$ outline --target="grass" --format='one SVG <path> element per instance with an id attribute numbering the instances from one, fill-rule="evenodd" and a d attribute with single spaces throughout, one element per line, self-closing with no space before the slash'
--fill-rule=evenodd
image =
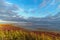
<path id="1" fill-rule="evenodd" d="M 14 26 L 9 24 L 0 24 L 0 40 L 60 40 L 60 34 L 55 32 L 51 32 L 39 31 L 29 31 L 29 30 L 17 27 Z"/>

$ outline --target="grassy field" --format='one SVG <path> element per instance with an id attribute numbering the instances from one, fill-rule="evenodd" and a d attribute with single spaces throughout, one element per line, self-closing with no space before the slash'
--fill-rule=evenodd
<path id="1" fill-rule="evenodd" d="M 60 33 L 52 32 L 39 31 L 30 31 L 26 29 L 14 26 L 15 25 L 9 24 L 0 24 L 0 40 L 60 40 Z"/>

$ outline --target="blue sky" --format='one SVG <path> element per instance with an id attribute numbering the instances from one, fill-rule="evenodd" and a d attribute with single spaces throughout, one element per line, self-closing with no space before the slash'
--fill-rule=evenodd
<path id="1" fill-rule="evenodd" d="M 60 7 L 60 1 L 58 0 L 6 0 L 9 2 L 17 5 L 23 10 L 25 11 L 21 11 L 20 10 L 19 15 L 26 17 L 44 17 L 48 15 L 53 15 L 59 12 L 60 8 L 59 5 Z"/>

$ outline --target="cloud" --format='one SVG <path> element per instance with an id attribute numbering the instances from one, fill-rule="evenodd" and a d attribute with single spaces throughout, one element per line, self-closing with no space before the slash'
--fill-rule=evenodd
<path id="1" fill-rule="evenodd" d="M 35 13 L 35 9 L 30 8 L 28 11 L 28 12 L 33 13 Z"/>
<path id="2" fill-rule="evenodd" d="M 58 6 L 59 10 L 60 8 L 60 3 Z"/>
<path id="3" fill-rule="evenodd" d="M 30 13 L 28 12 L 35 13 L 35 11 L 36 10 L 32 9 L 27 10 L 27 11 L 21 8 L 17 5 L 12 3 L 6 2 L 4 0 L 0 0 L 0 22 L 6 23 L 20 23 L 21 22 L 21 25 L 27 26 L 25 27 L 28 28 L 26 27 L 30 28 L 30 27 L 34 29 L 34 28 L 38 28 L 39 26 L 39 28 L 43 27 L 47 27 L 47 25 L 49 29 L 51 26 L 51 29 L 53 25 L 55 29 L 55 26 L 57 27 L 59 26 L 57 26 L 58 24 L 57 20 L 59 19 L 56 19 L 56 21 L 57 25 L 55 25 L 54 26 L 54 22 L 55 24 L 54 19 L 51 18 L 53 17 L 48 15 L 47 17 L 43 18 L 30 17 L 26 19 L 23 19 L 25 18 L 20 15 L 18 15 L 19 12 Z M 46 6 L 50 1 L 51 0 L 43 0 L 43 2 L 38 6 L 41 8 Z M 54 0 L 53 2 L 50 4 L 54 4 Z M 60 5 L 57 7 L 60 8 Z M 53 18 L 55 18 L 54 16 Z M 59 12 L 59 14 L 60 14 L 60 13 Z M 48 22 L 48 20 L 49 20 L 49 21 Z M 53 21 L 52 22 L 52 20 L 53 20 Z M 25 22 L 26 22 L 26 23 L 25 24 Z M 20 24 L 19 24 L 19 25 L 20 25 Z"/>
<path id="4" fill-rule="evenodd" d="M 54 5 L 56 2 L 56 0 L 52 0 L 52 3 L 51 1 L 50 5 Z"/>
<path id="5" fill-rule="evenodd" d="M 3 0 L 1 0 L 0 3 L 0 20 L 9 21 L 16 21 L 16 22 L 20 21 L 24 21 L 25 19 L 20 16 L 22 15 L 18 15 L 19 10 L 20 11 L 25 11 L 17 5 L 12 3 L 7 2 Z"/>
<path id="6" fill-rule="evenodd" d="M 42 1 L 44 2 L 40 3 L 39 8 L 44 8 L 45 6 L 45 9 L 50 8 L 48 7 L 53 6 L 57 4 L 58 2 L 59 4 L 59 0 L 44 0 Z"/>
<path id="7" fill-rule="evenodd" d="M 60 25 L 59 26 L 60 20 L 60 12 L 57 13 L 57 14 L 53 16 L 51 16 L 47 17 L 49 16 L 42 18 L 30 17 L 28 20 L 29 23 L 30 21 L 32 25 L 30 26 L 33 28 L 42 28 L 40 27 L 45 28 L 49 29 L 54 28 L 53 30 L 56 29 L 60 30 L 60 29 L 58 29 Z M 58 17 L 58 18 L 57 19 L 57 17 Z"/>
<path id="8" fill-rule="evenodd" d="M 42 1 L 44 2 L 40 3 L 39 8 L 42 8 L 48 5 L 46 4 L 49 4 L 50 0 L 44 0 Z"/>

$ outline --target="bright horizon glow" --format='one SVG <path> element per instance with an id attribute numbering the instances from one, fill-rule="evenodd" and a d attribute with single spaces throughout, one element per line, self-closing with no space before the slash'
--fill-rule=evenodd
<path id="1" fill-rule="evenodd" d="M 12 21 L 8 21 L 0 20 L 0 23 L 17 23 L 19 22 Z"/>

